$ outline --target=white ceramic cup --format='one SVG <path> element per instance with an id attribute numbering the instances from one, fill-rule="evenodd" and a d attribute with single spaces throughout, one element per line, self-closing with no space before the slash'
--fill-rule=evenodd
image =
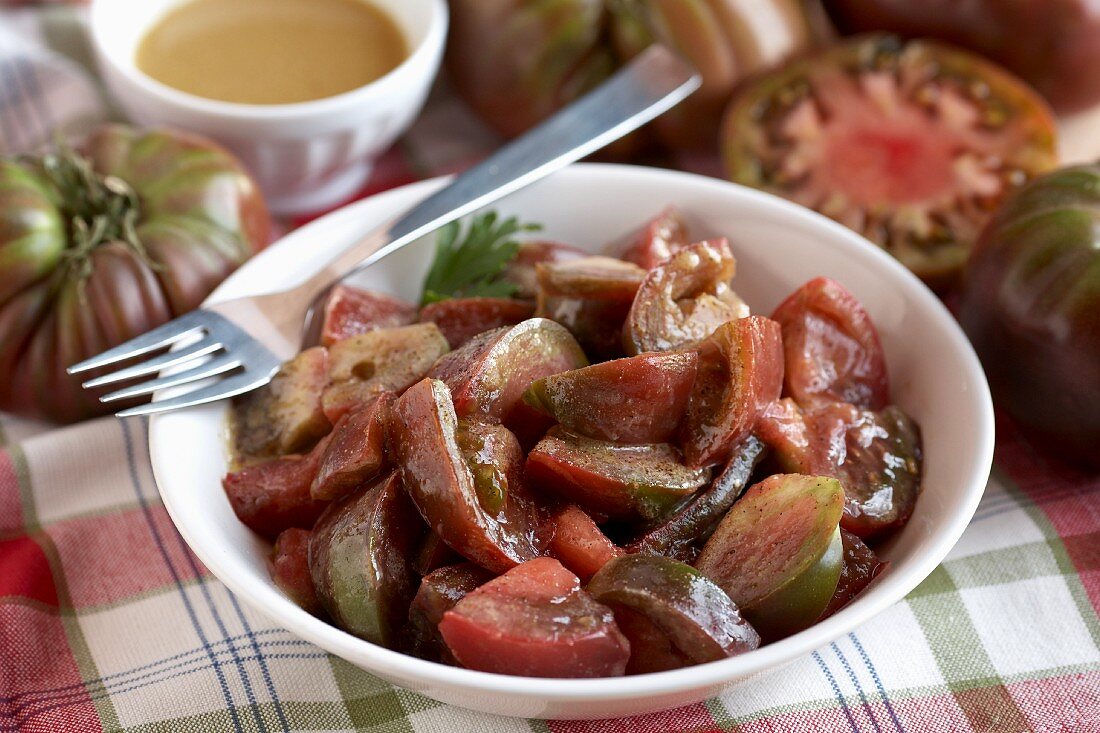
<path id="1" fill-rule="evenodd" d="M 446 0 L 370 0 L 391 16 L 405 35 L 411 54 L 396 69 L 369 84 L 339 95 L 301 103 L 274 105 L 240 104 L 208 99 L 174 89 L 144 74 L 135 63 L 136 50 L 145 34 L 165 13 L 186 0 L 94 0 L 91 11 L 91 31 L 102 75 L 115 100 L 132 120 L 142 125 L 169 125 L 209 136 L 234 151 L 257 179 L 273 212 L 285 214 L 313 212 L 335 205 L 353 194 L 368 179 L 375 159 L 409 126 L 422 107 L 441 62 L 448 21 Z"/>

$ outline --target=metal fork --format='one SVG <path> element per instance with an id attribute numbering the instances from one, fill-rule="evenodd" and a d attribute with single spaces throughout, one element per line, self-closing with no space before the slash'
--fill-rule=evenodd
<path id="1" fill-rule="evenodd" d="M 289 290 L 209 304 L 67 369 L 72 375 L 166 349 L 174 349 L 87 381 L 82 386 L 92 388 L 159 373 L 158 377 L 102 395 L 102 402 L 126 400 L 187 385 L 196 387 L 182 394 L 155 395 L 153 401 L 116 413 L 121 417 L 154 413 L 202 404 L 245 393 L 269 382 L 281 363 L 301 347 L 304 335 L 315 329 L 317 308 L 335 283 L 372 265 L 388 255 L 440 227 L 524 187 L 624 136 L 675 105 L 699 87 L 700 78 L 688 65 L 664 47 L 653 46 L 599 87 L 463 174 L 392 222 L 375 230 L 340 253 L 323 269 Z"/>

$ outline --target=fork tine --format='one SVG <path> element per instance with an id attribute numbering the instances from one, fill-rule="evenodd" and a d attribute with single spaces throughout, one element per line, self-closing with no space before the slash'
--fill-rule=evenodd
<path id="1" fill-rule="evenodd" d="M 196 367 L 167 376 L 154 379 L 109 393 L 99 398 L 101 402 L 111 402 L 153 393 L 159 390 L 181 385 L 218 375 L 241 366 L 241 361 L 237 356 L 230 354 L 225 354 L 208 361 Z"/>
<path id="2" fill-rule="evenodd" d="M 90 358 L 67 367 L 67 373 L 74 374 L 117 362 L 168 346 L 204 327 L 203 311 L 199 310 L 186 314 L 119 345 Z"/>
<path id="3" fill-rule="evenodd" d="M 117 417 L 127 417 L 151 414 L 213 402 L 247 392 L 269 382 L 274 370 L 273 368 L 269 373 L 247 370 L 220 380 L 215 383 L 175 397 L 142 404 L 116 413 Z"/>
<path id="4" fill-rule="evenodd" d="M 83 383 L 82 387 L 88 389 L 158 372 L 217 351 L 222 348 L 222 343 L 214 339 L 207 338 L 199 341 L 194 344 L 175 351 L 170 351 L 129 367 L 94 378 Z"/>

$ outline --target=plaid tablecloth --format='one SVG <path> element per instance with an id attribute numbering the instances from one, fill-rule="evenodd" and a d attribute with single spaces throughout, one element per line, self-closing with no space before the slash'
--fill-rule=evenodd
<path id="1" fill-rule="evenodd" d="M 1082 475 L 1049 460 L 1026 444 L 1008 422 L 1000 420 L 995 472 L 973 522 L 945 563 L 904 601 L 848 636 L 777 672 L 756 678 L 704 703 L 664 713 L 614 721 L 562 722 L 497 718 L 444 705 L 387 684 L 282 630 L 238 602 L 190 553 L 160 503 L 148 461 L 146 422 L 103 419 L 60 429 L 0 416 L 0 632 L 0 731 L 430 731 L 439 733 L 520 731 L 658 733 L 680 731 L 929 733 L 942 731 L 1100 733 L 1100 478 Z M 95 101 L 95 81 L 71 61 L 42 53 L 42 46 L 61 37 L 72 50 L 72 16 L 56 7 L 45 17 L 25 11 L 0 13 L 0 148 L 10 150 L 42 140 L 58 124 L 84 125 L 109 109 Z M 431 174 L 462 168 L 496 143 L 442 90 L 414 129 L 379 165 L 370 190 L 380 190 Z M 691 168 L 709 170 L 714 161 L 681 161 Z"/>

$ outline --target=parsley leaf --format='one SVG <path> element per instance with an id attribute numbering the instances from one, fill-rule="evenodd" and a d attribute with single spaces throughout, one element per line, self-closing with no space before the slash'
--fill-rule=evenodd
<path id="1" fill-rule="evenodd" d="M 519 244 L 513 237 L 516 233 L 541 230 L 541 225 L 520 223 L 515 216 L 500 221 L 497 212 L 488 212 L 474 218 L 463 237 L 460 224 L 456 222 L 441 228 L 437 236 L 435 257 L 425 280 L 421 305 L 459 297 L 509 297 L 515 293 L 517 286 L 501 278 L 504 268 L 518 254 Z"/>

